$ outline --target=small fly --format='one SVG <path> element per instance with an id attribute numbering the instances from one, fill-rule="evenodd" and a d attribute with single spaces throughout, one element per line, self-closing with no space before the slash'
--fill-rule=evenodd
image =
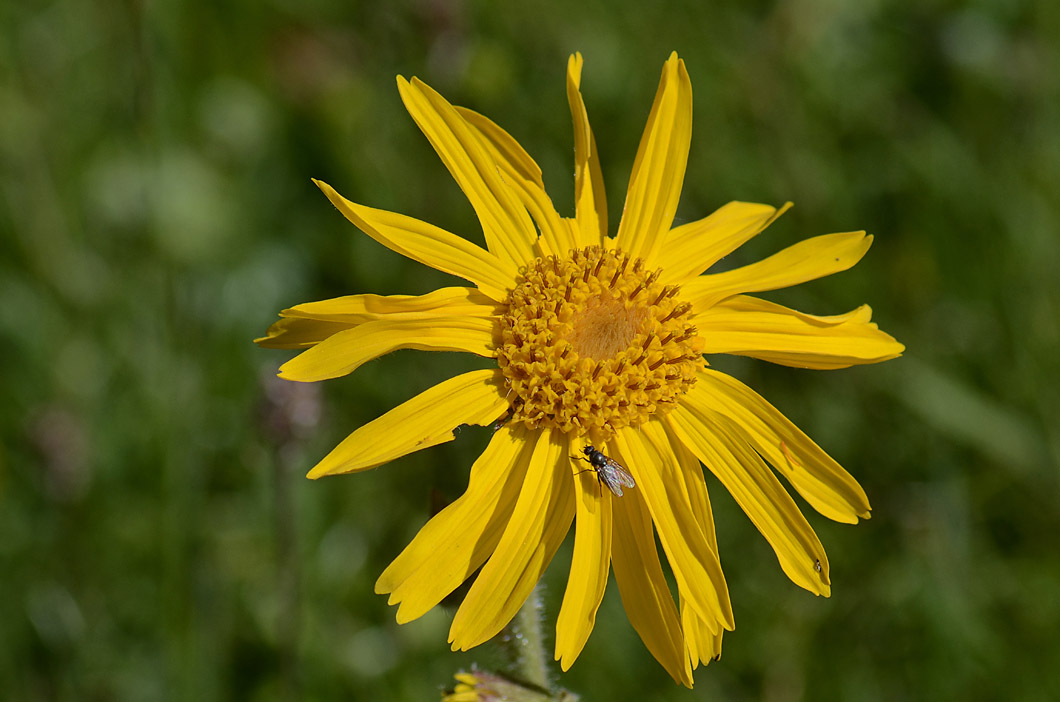
<path id="1" fill-rule="evenodd" d="M 616 496 L 620 498 L 623 494 L 622 487 L 633 488 L 636 484 L 631 474 L 620 464 L 591 445 L 586 445 L 583 449 L 584 456 L 574 456 L 590 463 L 591 468 L 587 470 L 595 471 L 599 482 L 605 485 Z"/>

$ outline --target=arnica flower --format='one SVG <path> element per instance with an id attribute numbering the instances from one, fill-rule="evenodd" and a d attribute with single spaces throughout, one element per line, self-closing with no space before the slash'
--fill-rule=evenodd
<path id="1" fill-rule="evenodd" d="M 478 646 L 501 631 L 529 596 L 574 522 L 573 559 L 556 627 L 555 657 L 566 671 L 586 645 L 612 567 L 627 616 L 651 653 L 678 682 L 692 686 L 692 669 L 719 656 L 722 632 L 734 627 L 702 466 L 712 473 L 762 533 L 791 581 L 817 595 L 830 594 L 829 563 L 822 545 L 777 474 L 823 516 L 847 524 L 869 516 L 869 501 L 852 476 L 762 397 L 738 380 L 710 368 L 702 354 L 729 353 L 800 368 L 832 369 L 893 359 L 905 348 L 871 322 L 868 305 L 833 317 L 806 314 L 751 295 L 798 284 L 849 269 L 865 254 L 873 238 L 861 231 L 812 237 L 756 263 L 716 273 L 704 273 L 788 209 L 733 201 L 703 219 L 673 227 L 691 135 L 692 93 L 684 63 L 674 53 L 666 63 L 632 169 L 621 220 L 613 237 L 609 233 L 601 166 L 579 86 L 583 59 L 577 53 L 568 61 L 566 87 L 575 130 L 575 217 L 558 215 L 544 189 L 540 168 L 510 135 L 484 116 L 453 105 L 417 78 L 396 80 L 403 103 L 475 208 L 487 248 L 414 218 L 353 203 L 322 182 L 316 183 L 341 213 L 367 235 L 396 252 L 471 283 L 417 296 L 356 295 L 299 305 L 283 311 L 259 345 L 304 351 L 281 367 L 282 379 L 314 382 L 350 373 L 369 360 L 398 349 L 468 352 L 492 360 L 491 366 L 443 381 L 352 433 L 308 473 L 310 478 L 371 469 L 412 452 L 453 440 L 456 426 L 499 424 L 472 468 L 466 492 L 429 521 L 377 581 L 376 592 L 388 594 L 402 624 L 423 615 L 479 570 L 453 620 L 449 636 L 454 651 Z M 620 498 L 602 486 L 583 451 L 589 445 L 627 469 L 636 483 Z M 676 582 L 676 603 L 659 558 L 656 536 Z"/>
<path id="2" fill-rule="evenodd" d="M 522 702 L 549 702 L 553 700 L 576 699 L 561 692 L 556 696 L 534 690 L 499 675 L 482 671 L 474 670 L 470 672 L 457 672 L 454 677 L 457 682 L 452 690 L 443 693 L 442 702 L 504 702 L 510 700 L 518 700 Z"/>
<path id="3" fill-rule="evenodd" d="M 461 672 L 456 674 L 455 677 L 457 684 L 451 692 L 443 696 L 443 702 L 481 702 L 491 694 L 485 690 L 488 689 L 480 677 L 472 673 Z"/>

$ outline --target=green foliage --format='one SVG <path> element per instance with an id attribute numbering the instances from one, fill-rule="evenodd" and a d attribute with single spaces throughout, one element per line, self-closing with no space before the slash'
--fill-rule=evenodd
<path id="1" fill-rule="evenodd" d="M 719 486 L 711 482 L 719 539 L 738 625 L 720 662 L 698 671 L 695 693 L 676 687 L 637 640 L 611 587 L 585 652 L 561 683 L 587 699 L 1054 699 L 1060 696 L 1060 560 L 1056 556 L 1060 438 L 1060 236 L 1060 6 L 1048 0 L 957 2 L 611 3 L 362 2 L 15 3 L 0 10 L 0 345 L 4 350 L 0 417 L 0 691 L 17 700 L 433 699 L 460 667 L 492 664 L 489 650 L 450 654 L 444 608 L 400 628 L 372 582 L 428 517 L 433 492 L 446 501 L 458 495 L 489 430 L 464 429 L 456 441 L 363 475 L 308 482 L 300 477 L 352 428 L 477 360 L 401 351 L 322 387 L 279 388 L 270 376 L 287 355 L 250 345 L 285 305 L 349 293 L 424 293 L 449 281 L 359 236 L 308 180 L 321 177 L 353 200 L 414 215 L 473 238 L 481 236 L 472 211 L 400 104 L 393 74 L 418 75 L 455 102 L 492 116 L 537 157 L 558 207 L 572 208 L 572 140 L 563 84 L 566 57 L 576 49 L 586 56 L 583 89 L 605 166 L 611 221 L 617 223 L 628 173 L 663 61 L 673 48 L 687 61 L 695 96 L 695 129 L 679 220 L 699 218 L 732 198 L 797 207 L 725 265 L 747 261 L 817 233 L 866 228 L 878 237 L 867 258 L 850 272 L 776 296 L 811 313 L 835 313 L 869 301 L 881 326 L 908 345 L 907 356 L 883 366 L 825 373 L 721 361 L 786 412 L 862 481 L 874 505 L 873 519 L 853 529 L 810 516 L 831 556 L 833 597 L 818 600 L 787 582 L 768 547 Z M 547 627 L 554 622 L 571 555 L 562 549 L 546 581 Z"/>

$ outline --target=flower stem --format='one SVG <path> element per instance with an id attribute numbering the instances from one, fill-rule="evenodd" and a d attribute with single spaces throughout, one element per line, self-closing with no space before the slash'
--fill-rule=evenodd
<path id="1" fill-rule="evenodd" d="M 508 656 L 510 671 L 524 682 L 539 688 L 544 692 L 551 692 L 548 670 L 548 662 L 543 635 L 541 589 L 540 583 L 534 589 L 527 600 L 501 634 L 500 641 Z"/>

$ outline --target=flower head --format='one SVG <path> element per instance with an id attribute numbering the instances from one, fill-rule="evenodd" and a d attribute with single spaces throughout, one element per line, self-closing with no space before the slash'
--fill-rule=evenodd
<path id="1" fill-rule="evenodd" d="M 863 231 L 812 237 L 750 266 L 706 274 L 711 265 L 763 230 L 787 209 L 733 201 L 702 220 L 672 227 L 687 161 L 691 129 L 692 91 L 684 64 L 674 53 L 667 61 L 637 154 L 618 231 L 609 237 L 600 162 L 580 91 L 581 55 L 568 62 L 567 90 L 575 131 L 575 217 L 560 217 L 545 192 L 540 169 L 513 138 L 484 116 L 452 105 L 421 81 L 398 78 L 399 93 L 411 114 L 469 199 L 483 227 L 486 249 L 424 222 L 350 202 L 325 183 L 316 182 L 334 205 L 363 232 L 400 254 L 471 282 L 420 296 L 356 295 L 300 305 L 282 312 L 260 345 L 305 350 L 281 367 L 281 377 L 300 382 L 344 376 L 371 359 L 400 348 L 461 351 L 495 360 L 495 367 L 458 375 L 422 393 L 352 433 L 308 473 L 310 477 L 361 471 L 454 438 L 455 426 L 503 421 L 471 470 L 467 492 L 430 520 L 380 577 L 375 590 L 389 594 L 401 623 L 425 614 L 481 567 L 453 622 L 449 637 L 454 649 L 469 649 L 495 636 L 521 607 L 575 521 L 574 554 L 556 629 L 556 659 L 569 669 L 589 637 L 612 565 L 626 612 L 648 649 L 677 680 L 691 687 L 691 670 L 719 656 L 722 632 L 735 624 L 718 552 L 703 465 L 725 486 L 773 548 L 785 573 L 798 585 L 820 596 L 831 593 L 826 552 L 777 473 L 823 516 L 849 524 L 870 515 L 864 491 L 846 471 L 758 394 L 732 377 L 709 368 L 702 354 L 732 353 L 796 367 L 831 369 L 895 358 L 904 347 L 871 323 L 867 305 L 838 316 L 811 316 L 748 294 L 791 286 L 850 268 L 865 254 L 872 240 Z M 635 486 L 620 496 L 602 488 L 584 460 L 589 445 L 628 472 Z M 677 584 L 678 601 L 671 596 L 656 546 L 656 535 Z"/>
<path id="2" fill-rule="evenodd" d="M 454 676 L 456 683 L 452 689 L 443 693 L 442 702 L 504 702 L 508 701 L 531 702 L 549 702 L 553 700 L 577 699 L 563 691 L 553 695 L 524 685 L 500 675 L 477 670 L 470 672 L 459 672 Z"/>
<path id="3" fill-rule="evenodd" d="M 498 699 L 488 682 L 482 675 L 473 673 L 461 672 L 454 675 L 457 682 L 452 691 L 443 694 L 443 702 L 487 702 L 492 699 Z"/>

